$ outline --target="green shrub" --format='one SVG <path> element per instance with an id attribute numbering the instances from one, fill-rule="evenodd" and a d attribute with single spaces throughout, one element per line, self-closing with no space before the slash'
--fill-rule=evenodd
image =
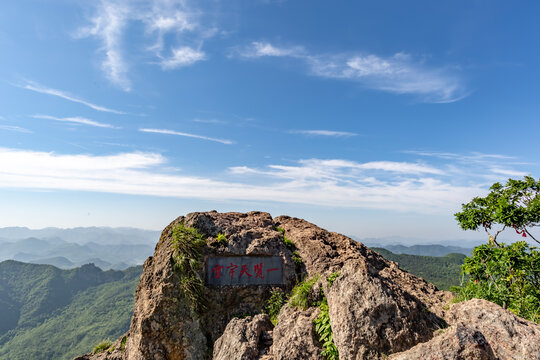
<path id="1" fill-rule="evenodd" d="M 331 288 L 334 282 L 341 274 L 340 272 L 333 272 L 327 279 L 329 288 L 330 286 Z"/>
<path id="2" fill-rule="evenodd" d="M 110 340 L 105 340 L 103 341 L 94 347 L 93 352 L 93 354 L 97 354 L 103 352 L 107 350 L 111 347 L 112 343 Z"/>
<path id="3" fill-rule="evenodd" d="M 227 246 L 228 244 L 228 240 L 224 234 L 220 233 L 218 233 L 216 237 L 216 239 L 220 245 Z"/>
<path id="4" fill-rule="evenodd" d="M 319 274 L 310 279 L 306 279 L 295 286 L 292 291 L 292 294 L 289 300 L 289 305 L 305 310 L 311 305 L 309 302 L 309 295 L 313 286 L 319 280 Z"/>
<path id="5" fill-rule="evenodd" d="M 275 289 L 271 291 L 271 295 L 267 302 L 267 305 L 263 308 L 265 314 L 269 315 L 271 322 L 275 325 L 277 324 L 277 320 L 279 313 L 281 309 L 285 304 L 287 300 L 286 294 L 280 289 Z"/>
<path id="6" fill-rule="evenodd" d="M 322 355 L 326 357 L 329 360 L 339 360 L 339 355 L 337 349 L 333 340 L 333 334 L 330 322 L 330 319 L 326 297 L 324 297 L 319 306 L 320 312 L 318 317 L 314 320 L 316 333 L 319 335 L 319 340 L 322 345 L 323 349 Z"/>
<path id="7" fill-rule="evenodd" d="M 535 247 L 529 246 L 526 242 L 522 241 L 507 246 L 503 244 L 484 244 L 475 248 L 471 257 L 466 258 L 462 268 L 462 272 L 464 276 L 468 275 L 468 280 L 459 287 L 453 287 L 452 291 L 456 292 L 455 302 L 468 300 L 474 298 L 480 298 L 488 300 L 507 308 L 522 317 L 540 323 L 540 251 Z"/>
<path id="8" fill-rule="evenodd" d="M 206 306 L 204 298 L 204 284 L 201 277 L 202 267 L 202 256 L 206 243 L 204 235 L 194 228 L 188 228 L 181 224 L 173 229 L 173 239 L 171 240 L 174 253 L 175 268 L 180 271 L 181 283 L 182 290 L 186 298 L 195 312 L 200 313 Z"/>

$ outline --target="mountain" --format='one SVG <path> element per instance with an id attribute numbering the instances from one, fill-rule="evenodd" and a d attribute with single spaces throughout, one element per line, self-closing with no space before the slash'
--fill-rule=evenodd
<path id="1" fill-rule="evenodd" d="M 460 273 L 463 262 L 466 257 L 464 254 L 455 253 L 447 254 L 441 257 L 431 256 L 426 256 L 403 254 L 396 254 L 384 248 L 370 248 L 380 254 L 386 259 L 397 262 L 401 268 L 435 285 L 440 289 L 445 290 L 449 290 L 451 286 L 456 286 L 460 285 L 461 279 Z"/>
<path id="2" fill-rule="evenodd" d="M 41 229 L 31 229 L 24 227 L 5 227 L 0 229 L 0 241 L 5 242 L 11 242 L 23 239 L 32 238 L 46 239 L 51 242 L 59 240 L 64 242 L 80 244 L 85 244 L 89 242 L 95 242 L 101 244 L 111 245 L 116 244 L 140 244 L 153 245 L 159 237 L 160 231 L 146 230 L 125 227 L 121 228 L 99 227 L 80 227 L 68 229 L 56 228 L 52 227 Z"/>
<path id="3" fill-rule="evenodd" d="M 131 360 L 140 359 L 237 360 L 342 359 L 401 360 L 440 359 L 525 359 L 540 358 L 540 325 L 520 318 L 508 310 L 485 300 L 475 299 L 452 305 L 452 295 L 413 275 L 359 242 L 340 234 L 329 232 L 304 220 L 285 216 L 274 218 L 264 212 L 236 213 L 219 213 L 212 211 L 181 216 L 164 229 L 153 256 L 146 262 L 136 291 L 133 317 L 128 333 L 112 342 L 103 344 L 95 352 L 80 356 L 76 360 Z M 451 254 L 441 258 L 453 265 L 463 259 L 463 255 Z M 397 255 L 418 261 L 419 255 Z M 438 257 L 424 259 L 428 264 Z"/>
<path id="4" fill-rule="evenodd" d="M 141 266 L 130 268 L 123 271 L 103 271 L 92 264 L 69 270 L 62 270 L 50 265 L 29 264 L 9 260 L 0 263 L 0 330 L 0 359 L 69 359 L 78 353 L 90 351 L 96 343 L 106 338 L 114 338 L 121 335 L 128 329 L 133 308 L 133 294 L 142 270 Z"/>
<path id="5" fill-rule="evenodd" d="M 0 245 L 0 261 L 11 259 L 26 262 L 41 264 L 50 264 L 64 269 L 85 265 L 83 264 L 93 263 L 104 270 L 113 269 L 124 269 L 130 266 L 140 265 L 152 254 L 154 246 L 148 243 L 144 244 L 124 243 L 116 244 L 107 244 L 96 241 L 89 242 L 81 244 L 64 241 L 57 238 L 47 239 L 40 239 L 32 237 L 11 242 L 6 242 Z"/>
<path id="6" fill-rule="evenodd" d="M 396 254 L 422 255 L 423 256 L 433 256 L 438 257 L 453 253 L 458 253 L 463 254 L 468 256 L 472 254 L 473 248 L 467 248 L 455 246 L 448 246 L 436 244 L 430 244 L 428 245 L 415 245 L 409 246 L 399 245 L 395 245 L 375 246 L 379 248 L 384 248 Z M 373 246 L 369 246 L 373 248 Z"/>

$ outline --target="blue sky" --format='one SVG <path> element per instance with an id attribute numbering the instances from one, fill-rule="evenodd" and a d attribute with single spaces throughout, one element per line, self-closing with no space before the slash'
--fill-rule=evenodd
<path id="1" fill-rule="evenodd" d="M 261 210 L 305 218 L 327 228 L 359 237 L 403 236 L 424 239 L 482 238 L 482 234 L 461 232 L 452 217 L 462 203 L 486 191 L 493 182 L 530 174 L 538 178 L 539 91 L 538 8 L 537 2 L 467 1 L 441 2 L 359 1 L 242 1 L 106 0 L 100 1 L 22 0 L 0 3 L 0 198 L 0 226 L 61 227 L 100 225 L 160 229 L 177 216 L 196 210 L 242 211 Z"/>

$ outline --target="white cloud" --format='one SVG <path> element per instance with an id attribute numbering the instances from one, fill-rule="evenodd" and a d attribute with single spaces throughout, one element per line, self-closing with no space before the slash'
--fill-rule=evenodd
<path id="1" fill-rule="evenodd" d="M 291 133 L 295 133 L 314 136 L 340 137 L 346 137 L 357 136 L 358 134 L 350 132 L 342 131 L 320 130 L 292 130 Z"/>
<path id="2" fill-rule="evenodd" d="M 435 103 L 448 103 L 461 100 L 468 95 L 461 79 L 455 72 L 444 68 L 431 68 L 419 62 L 414 62 L 413 56 L 401 52 L 389 57 L 381 57 L 374 54 L 312 54 L 307 52 L 301 47 L 278 47 L 267 42 L 254 42 L 248 46 L 236 51 L 237 56 L 248 58 L 271 57 L 288 57 L 302 60 L 307 66 L 311 74 L 315 76 L 337 79 L 354 81 L 360 83 L 368 88 L 398 94 L 411 94 L 420 96 L 423 101 Z"/>
<path id="3" fill-rule="evenodd" d="M 194 138 L 211 141 L 229 145 L 234 143 L 233 141 L 225 139 L 221 139 L 187 133 L 164 129 L 155 129 L 143 128 L 138 131 L 150 133 L 155 133 L 171 135 L 181 136 Z"/>
<path id="4" fill-rule="evenodd" d="M 519 171 L 508 169 L 496 168 L 492 168 L 491 171 L 492 173 L 512 177 L 523 177 L 529 174 Z"/>
<path id="5" fill-rule="evenodd" d="M 98 111 L 111 113 L 118 114 L 125 114 L 125 112 L 120 111 L 97 105 L 70 94 L 64 91 L 59 90 L 47 87 L 31 81 L 27 81 L 26 83 L 21 85 L 16 85 L 19 87 L 36 92 L 53 96 L 59 97 L 66 100 L 84 105 Z"/>
<path id="6" fill-rule="evenodd" d="M 32 133 L 32 131 L 25 128 L 24 128 L 17 126 L 4 125 L 0 125 L 0 130 L 11 131 L 25 133 Z"/>
<path id="7" fill-rule="evenodd" d="M 422 164 L 405 162 L 381 161 L 376 161 L 361 163 L 347 160 L 337 159 L 324 160 L 320 159 L 310 159 L 308 160 L 299 160 L 299 166 L 270 165 L 264 170 L 250 168 L 243 166 L 230 168 L 230 171 L 235 174 L 256 174 L 289 179 L 322 179 L 335 180 L 348 178 L 355 179 L 364 178 L 366 173 L 373 174 L 369 171 L 379 171 L 398 174 L 417 175 L 427 174 L 434 175 L 445 175 L 444 171 L 440 169 Z"/>
<path id="8" fill-rule="evenodd" d="M 199 50 L 193 49 L 189 47 L 185 46 L 172 50 L 172 56 L 168 58 L 165 58 L 160 62 L 163 69 L 174 69 L 185 66 L 188 66 L 205 59 L 205 53 Z"/>
<path id="9" fill-rule="evenodd" d="M 269 56 L 272 57 L 299 57 L 303 56 L 304 52 L 303 48 L 299 47 L 293 47 L 287 48 L 281 47 L 277 47 L 267 42 L 252 42 L 250 46 L 244 48 L 236 49 L 236 52 L 239 56 L 247 58 L 253 58 Z"/>
<path id="10" fill-rule="evenodd" d="M 96 7 L 96 11 L 91 20 L 91 24 L 78 30 L 76 37 L 96 37 L 101 43 L 101 50 L 104 55 L 102 63 L 102 68 L 111 82 L 126 91 L 131 91 L 131 82 L 128 75 L 130 66 L 126 60 L 124 41 L 126 29 L 134 23 L 142 24 L 147 38 L 151 38 L 150 42 L 144 47 L 158 59 L 157 63 L 161 65 L 163 69 L 172 69 L 193 64 L 205 59 L 205 53 L 200 49 L 205 38 L 212 36 L 216 32 L 201 28 L 199 24 L 200 13 L 189 8 L 186 0 L 152 0 L 148 1 L 102 0 Z M 195 43 L 196 47 L 185 45 L 188 43 Z M 169 41 L 165 42 L 166 36 Z"/>
<path id="11" fill-rule="evenodd" d="M 73 123 L 87 125 L 97 127 L 117 129 L 119 128 L 109 124 L 103 123 L 80 117 L 68 117 L 62 118 L 46 115 L 34 115 L 31 117 L 38 119 L 42 119 L 58 121 L 63 122 Z"/>
<path id="12" fill-rule="evenodd" d="M 381 209 L 427 213 L 446 211 L 459 207 L 460 203 L 479 193 L 482 189 L 474 185 L 462 186 L 419 174 L 420 169 L 411 169 L 407 163 L 399 171 L 407 171 L 410 176 L 383 178 L 367 168 L 358 167 L 364 164 L 343 160 L 304 160 L 293 166 L 274 165 L 262 170 L 240 167 L 232 168 L 233 179 L 226 180 L 225 174 L 216 174 L 219 180 L 171 172 L 167 166 L 167 159 L 156 153 L 121 153 L 113 155 L 67 155 L 45 152 L 0 148 L 0 187 L 7 188 L 74 190 L 217 200 L 237 200 L 282 202 L 322 206 Z M 390 172 L 397 170 L 395 166 Z"/>

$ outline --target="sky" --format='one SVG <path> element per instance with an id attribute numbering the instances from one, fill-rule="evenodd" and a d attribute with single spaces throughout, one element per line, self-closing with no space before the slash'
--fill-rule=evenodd
<path id="1" fill-rule="evenodd" d="M 452 215 L 475 196 L 485 195 L 493 182 L 530 175 L 539 177 L 540 51 L 537 45 L 540 30 L 538 2 L 476 1 L 368 1 L 157 0 L 21 0 L 0 2 L 0 226 L 57 227 L 94 226 L 127 226 L 160 230 L 176 217 L 194 211 L 268 211 L 274 216 L 285 214 L 306 219 L 328 229 L 361 238 L 398 236 L 436 242 L 452 239 L 483 239 L 486 234 L 461 231 Z"/>

